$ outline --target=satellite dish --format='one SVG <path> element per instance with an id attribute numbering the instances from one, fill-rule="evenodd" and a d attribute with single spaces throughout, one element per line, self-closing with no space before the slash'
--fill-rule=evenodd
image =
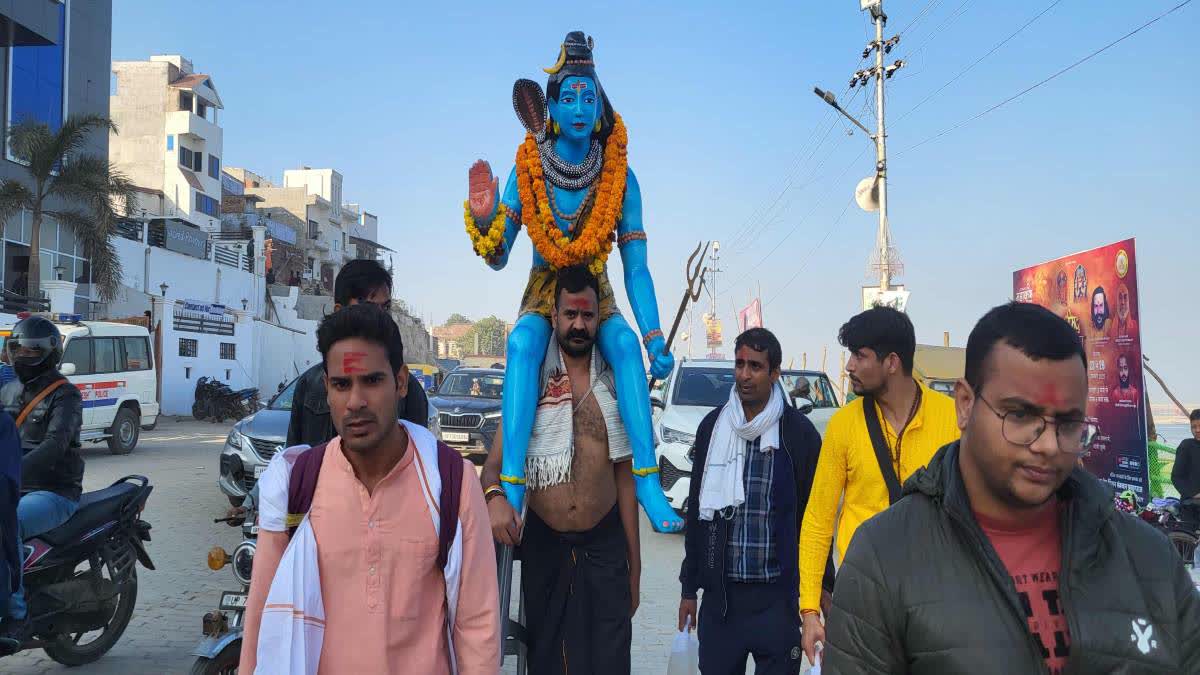
<path id="1" fill-rule="evenodd" d="M 859 207 L 868 212 L 874 212 L 879 210 L 880 206 L 878 184 L 878 176 L 871 176 L 861 180 L 857 185 L 855 191 L 855 200 Z"/>

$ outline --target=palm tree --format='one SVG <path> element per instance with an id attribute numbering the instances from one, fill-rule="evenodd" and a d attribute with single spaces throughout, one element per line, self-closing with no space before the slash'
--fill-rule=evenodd
<path id="1" fill-rule="evenodd" d="M 68 118 L 55 133 L 46 124 L 30 121 L 22 122 L 11 129 L 9 146 L 15 159 L 25 166 L 33 185 L 32 189 L 24 182 L 8 178 L 0 182 L 0 225 L 24 209 L 32 214 L 27 296 L 39 298 L 41 277 L 40 240 L 42 221 L 48 217 L 73 230 L 90 262 L 92 280 L 102 299 L 108 300 L 115 296 L 121 277 L 120 261 L 111 242 L 119 216 L 118 207 L 125 215 L 133 212 L 136 198 L 132 182 L 110 166 L 106 157 L 83 153 L 82 149 L 90 134 L 96 132 L 117 132 L 116 126 L 107 118 L 97 115 L 81 115 Z"/>

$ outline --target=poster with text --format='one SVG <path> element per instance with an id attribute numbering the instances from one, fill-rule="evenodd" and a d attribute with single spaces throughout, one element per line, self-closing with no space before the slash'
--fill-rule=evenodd
<path id="1" fill-rule="evenodd" d="M 1085 459 L 1085 466 L 1095 475 L 1110 482 L 1120 490 L 1133 490 L 1143 503 L 1148 500 L 1147 432 L 1134 239 L 1127 240 L 1058 259 L 1014 272 L 1013 284 L 1015 300 L 1042 305 L 1066 319 L 1079 333 L 1087 354 L 1089 389 L 1087 414 L 1101 429 Z"/>

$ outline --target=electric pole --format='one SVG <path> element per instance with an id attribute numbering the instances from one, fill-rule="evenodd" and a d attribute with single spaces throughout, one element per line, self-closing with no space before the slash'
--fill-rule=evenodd
<path id="1" fill-rule="evenodd" d="M 885 109 L 885 81 L 906 64 L 900 59 L 889 65 L 884 65 L 884 58 L 900 40 L 899 34 L 885 41 L 883 37 L 887 17 L 882 8 L 882 0 L 860 0 L 861 10 L 870 10 L 875 28 L 875 39 L 867 45 L 862 54 L 864 60 L 874 52 L 875 66 L 854 72 L 848 87 L 865 86 L 873 79 L 875 84 L 876 129 L 874 134 L 839 105 L 833 92 L 814 88 L 816 94 L 866 133 L 874 142 L 876 153 L 876 171 L 874 188 L 878 195 L 879 220 L 875 253 L 872 257 L 878 257 L 877 269 L 881 293 L 889 291 L 893 275 L 901 274 L 903 267 L 891 243 L 887 207 L 887 175 Z"/>
<path id="2" fill-rule="evenodd" d="M 718 320 L 717 301 L 718 294 L 717 285 L 718 273 L 722 271 L 719 268 L 719 255 L 720 245 L 719 241 L 714 241 L 711 249 L 709 270 L 710 278 L 707 286 L 709 291 L 710 303 L 710 321 L 715 325 Z M 708 324 L 706 321 L 706 343 L 709 349 L 709 358 L 715 358 L 716 350 L 720 346 L 721 342 L 714 344 L 707 341 L 709 333 L 708 329 Z"/>

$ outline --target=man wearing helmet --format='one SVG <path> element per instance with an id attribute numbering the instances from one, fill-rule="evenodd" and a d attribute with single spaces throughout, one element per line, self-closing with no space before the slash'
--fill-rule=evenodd
<path id="1" fill-rule="evenodd" d="M 0 388 L 0 405 L 16 419 L 22 446 L 21 475 L 21 496 L 17 511 L 18 530 L 21 541 L 41 534 L 64 524 L 77 509 L 81 491 L 84 463 L 78 451 L 82 412 L 81 393 L 57 370 L 62 354 L 62 338 L 56 326 L 44 317 L 32 316 L 19 321 L 14 327 L 6 345 L 7 354 L 18 378 Z M 27 608 L 21 587 L 10 598 L 6 620 L 0 631 L 0 651 L 6 639 L 20 641 Z"/>

